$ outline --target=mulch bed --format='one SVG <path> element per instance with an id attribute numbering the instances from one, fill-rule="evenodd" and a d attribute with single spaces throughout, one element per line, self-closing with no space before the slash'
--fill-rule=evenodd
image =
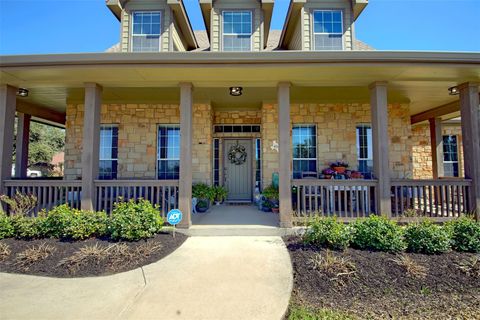
<path id="1" fill-rule="evenodd" d="M 127 271 L 150 264 L 159 260 L 173 252 L 186 240 L 187 236 L 177 232 L 174 239 L 171 233 L 160 233 L 151 239 L 134 242 L 114 242 L 102 239 L 92 239 L 71 242 L 54 239 L 39 239 L 30 241 L 11 239 L 0 240 L 0 244 L 6 244 L 10 253 L 5 257 L 0 255 L 0 272 L 17 273 L 44 276 L 68 278 L 107 275 Z M 19 258 L 26 249 L 34 247 L 38 249 L 39 245 L 50 250 L 51 254 L 47 257 L 36 260 L 30 257 L 28 263 L 21 263 Z M 65 261 L 83 248 L 91 248 L 89 256 L 84 255 L 81 261 L 77 259 L 75 263 L 70 260 Z"/>
<path id="2" fill-rule="evenodd" d="M 316 253 L 326 255 L 326 250 L 304 245 L 299 237 L 286 237 L 284 239 L 290 254 L 294 271 L 294 286 L 291 304 L 317 309 L 325 308 L 344 312 L 361 319 L 480 319 L 480 277 L 472 274 L 468 275 L 459 269 L 459 264 L 473 258 L 473 254 L 453 252 L 439 255 L 407 254 L 418 263 L 428 269 L 424 278 L 411 276 L 391 259 L 399 258 L 392 254 L 349 249 L 344 252 L 329 252 L 335 256 L 344 257 L 357 268 L 354 275 L 344 277 L 341 281 L 313 267 L 312 260 Z"/>

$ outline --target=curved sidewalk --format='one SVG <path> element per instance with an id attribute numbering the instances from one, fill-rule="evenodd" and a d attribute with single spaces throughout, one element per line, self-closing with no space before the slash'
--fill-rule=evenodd
<path id="1" fill-rule="evenodd" d="M 292 270 L 289 255 L 280 237 L 190 237 L 179 249 L 159 262 L 131 271 L 115 275 L 103 277 L 75 279 L 60 279 L 0 273 L 0 301 L 1 319 L 221 319 L 272 319 L 280 320 L 287 308 L 292 287 Z"/>

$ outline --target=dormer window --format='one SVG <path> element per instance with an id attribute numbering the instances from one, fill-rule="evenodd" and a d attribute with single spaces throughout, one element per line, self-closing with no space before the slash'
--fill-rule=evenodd
<path id="1" fill-rule="evenodd" d="M 252 11 L 223 11 L 223 51 L 252 51 Z"/>
<path id="2" fill-rule="evenodd" d="M 161 12 L 154 12 L 136 11 L 132 13 L 133 26 L 132 31 L 132 45 L 131 50 L 134 52 L 156 52 L 160 51 L 161 23 Z"/>
<path id="3" fill-rule="evenodd" d="M 338 10 L 315 10 L 313 13 L 313 20 L 314 26 L 313 30 L 314 36 L 314 50 L 343 50 L 343 42 L 342 38 L 343 32 L 343 24 L 342 11 Z"/>

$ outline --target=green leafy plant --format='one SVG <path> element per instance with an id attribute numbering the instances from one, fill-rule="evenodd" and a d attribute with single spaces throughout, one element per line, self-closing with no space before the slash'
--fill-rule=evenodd
<path id="1" fill-rule="evenodd" d="M 353 223 L 353 238 L 352 245 L 360 249 L 367 249 L 390 252 L 399 252 L 404 250 L 406 246 L 404 239 L 402 228 L 394 222 L 384 217 L 373 215 L 363 219 L 359 219 Z"/>
<path id="2" fill-rule="evenodd" d="M 192 196 L 200 200 L 201 199 L 209 200 L 210 201 L 214 201 L 215 197 L 215 193 L 214 189 L 206 184 L 202 183 L 197 183 L 192 186 Z"/>
<path id="3" fill-rule="evenodd" d="M 17 191 L 14 196 L 10 197 L 6 195 L 0 195 L 0 201 L 4 202 L 8 207 L 8 211 L 10 215 L 20 215 L 25 216 L 29 214 L 33 210 L 37 204 L 37 197 L 31 194 L 23 194 Z"/>
<path id="4" fill-rule="evenodd" d="M 164 222 L 159 213 L 158 206 L 153 206 L 149 201 L 142 199 L 135 201 L 132 199 L 126 202 L 115 203 L 109 222 L 108 230 L 112 239 L 117 240 L 125 240 L 134 241 L 151 237 L 161 229 Z"/>
<path id="5" fill-rule="evenodd" d="M 306 243 L 329 248 L 342 250 L 348 247 L 353 239 L 353 233 L 350 227 L 336 220 L 336 218 L 318 218 L 309 223 L 303 238 L 304 242 Z"/>
<path id="6" fill-rule="evenodd" d="M 470 217 L 464 217 L 452 221 L 447 223 L 446 226 L 450 228 L 452 239 L 452 248 L 458 251 L 471 252 L 480 252 L 480 222 L 475 220 Z"/>
<path id="7" fill-rule="evenodd" d="M 65 204 L 56 207 L 49 211 L 42 210 L 40 215 L 45 217 L 44 226 L 47 237 L 48 236 L 56 238 L 66 238 L 66 232 L 67 228 L 71 225 L 74 218 L 74 210 Z"/>
<path id="8" fill-rule="evenodd" d="M 263 189 L 262 194 L 263 196 L 269 200 L 274 201 L 278 201 L 279 197 L 279 189 L 272 185 L 269 186 Z"/>
<path id="9" fill-rule="evenodd" d="M 213 188 L 213 191 L 215 195 L 215 200 L 219 202 L 221 202 L 225 200 L 228 194 L 228 192 L 226 188 L 222 186 L 215 186 L 211 188 Z"/>
<path id="10" fill-rule="evenodd" d="M 14 229 L 10 219 L 5 213 L 0 211 L 0 239 L 12 237 L 14 234 Z"/>
<path id="11" fill-rule="evenodd" d="M 14 215 L 10 217 L 11 223 L 13 227 L 13 234 L 16 238 L 23 239 L 27 239 L 42 238 L 46 236 L 45 218 L 41 216 L 37 217 L 30 217 L 22 215 Z"/>
<path id="12" fill-rule="evenodd" d="M 451 236 L 448 228 L 436 225 L 430 220 L 426 219 L 420 222 L 408 224 L 405 230 L 405 238 L 407 245 L 407 250 L 413 252 L 432 254 L 442 253 L 450 250 L 451 244 Z"/>

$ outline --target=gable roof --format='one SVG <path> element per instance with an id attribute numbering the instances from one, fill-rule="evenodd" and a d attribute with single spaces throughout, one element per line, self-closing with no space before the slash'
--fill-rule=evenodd
<path id="1" fill-rule="evenodd" d="M 267 41 L 269 34 L 272 15 L 273 12 L 274 0 L 256 0 L 260 2 L 262 9 L 264 13 L 264 21 L 263 25 L 264 29 L 264 47 L 267 47 Z M 211 17 L 211 12 L 213 5 L 214 0 L 199 0 L 201 10 L 204 21 L 206 28 L 208 38 L 210 39 Z"/>
<path id="2" fill-rule="evenodd" d="M 199 48 L 195 34 L 192 27 L 188 16 L 182 0 L 166 0 L 168 6 L 170 7 L 177 22 L 180 30 L 183 35 L 188 47 L 188 50 L 193 50 Z M 118 20 L 121 21 L 121 15 L 124 7 L 129 0 L 106 0 L 106 5 Z"/>

